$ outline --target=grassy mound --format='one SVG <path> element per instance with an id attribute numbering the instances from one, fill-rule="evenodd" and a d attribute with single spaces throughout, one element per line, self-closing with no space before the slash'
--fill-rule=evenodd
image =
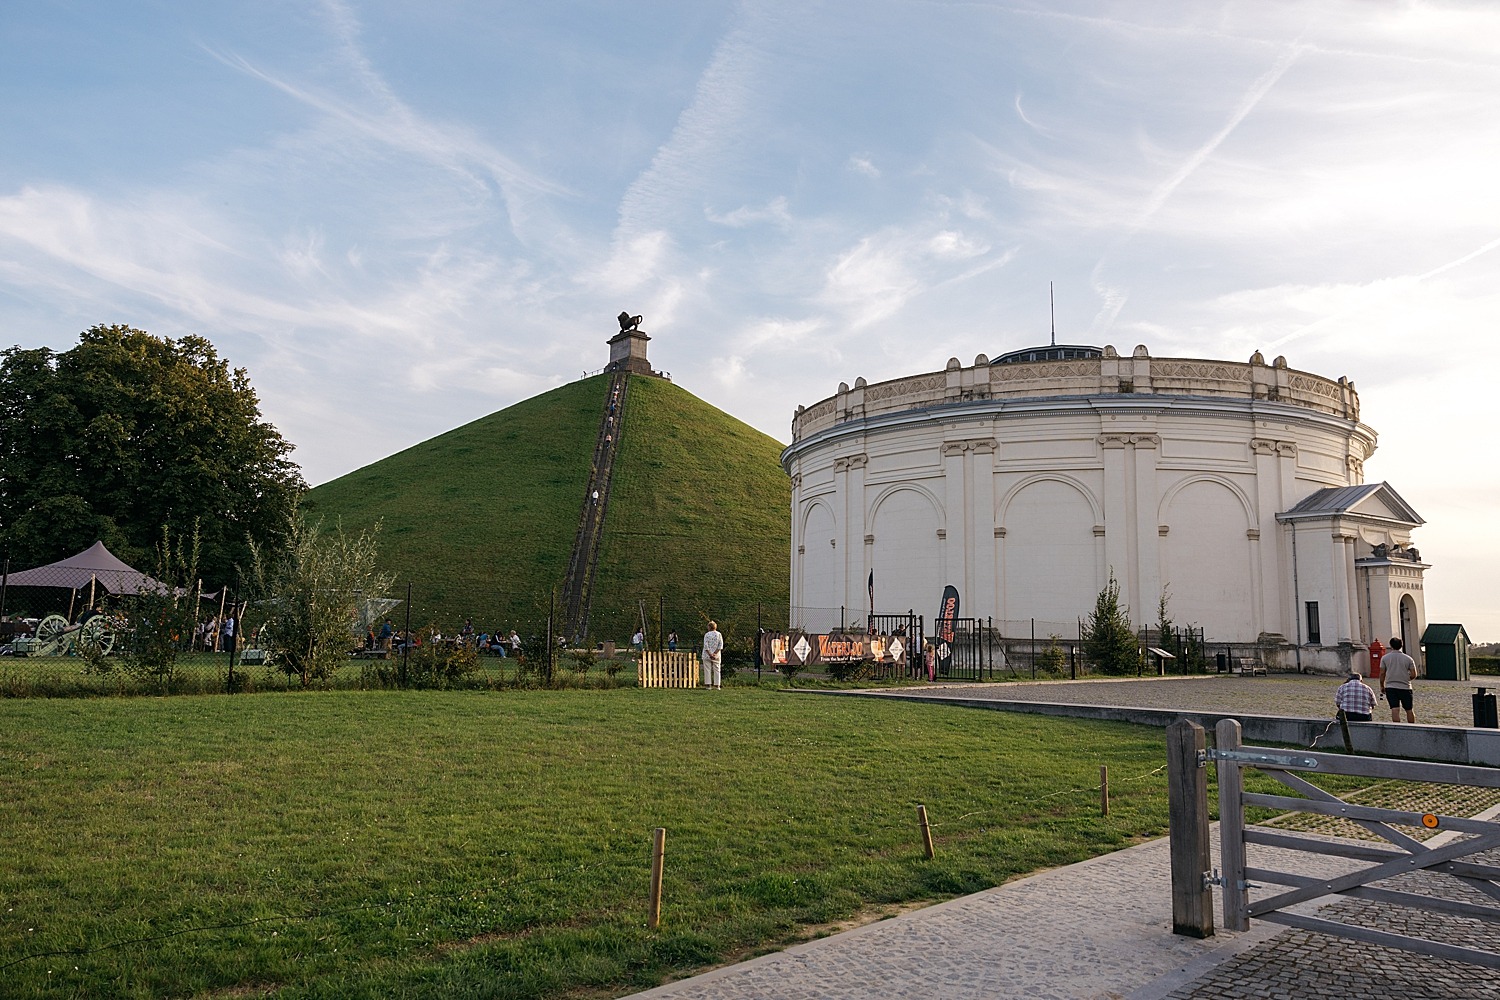
<path id="1" fill-rule="evenodd" d="M 784 618 L 788 596 L 790 481 L 778 463 L 781 444 L 665 380 L 631 378 L 623 436 L 604 528 L 591 616 L 592 632 L 601 637 L 628 637 L 638 624 L 642 602 L 653 624 L 664 602 L 668 627 L 693 640 L 711 617 L 717 619 L 728 637 L 753 634 L 758 604 L 768 614 Z"/>
<path id="2" fill-rule="evenodd" d="M 303 504 L 308 511 L 355 529 L 381 522 L 382 565 L 397 575 L 396 597 L 412 582 L 412 621 L 454 630 L 467 617 L 478 627 L 536 629 L 544 622 L 551 592 L 563 585 L 588 478 L 590 457 L 610 380 L 601 375 L 562 386 L 455 429 L 311 490 Z M 753 632 L 757 603 L 786 609 L 789 484 L 778 463 L 780 444 L 667 381 L 633 376 L 596 580 L 593 633 L 600 638 L 627 639 L 644 601 L 653 619 L 662 598 L 671 609 L 684 608 L 678 629 L 686 637 L 697 624 L 694 611 L 741 618 Z"/>

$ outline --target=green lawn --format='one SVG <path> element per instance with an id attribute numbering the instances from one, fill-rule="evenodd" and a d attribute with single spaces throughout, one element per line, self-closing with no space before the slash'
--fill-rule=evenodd
<path id="1" fill-rule="evenodd" d="M 1079 860 L 1164 831 L 1166 814 L 1163 735 L 1145 728 L 741 688 L 701 691 L 366 692 L 0 702 L 0 980 L 7 996 L 539 997 L 616 995 L 795 940 L 830 922 L 976 890 L 1025 872 Z M 664 926 L 645 928 L 651 828 L 668 828 Z M 924 859 L 913 815 L 925 802 L 936 827 L 938 860 Z M 1101 819 L 1094 787 L 1101 763 L 1111 767 L 1112 814 Z"/>

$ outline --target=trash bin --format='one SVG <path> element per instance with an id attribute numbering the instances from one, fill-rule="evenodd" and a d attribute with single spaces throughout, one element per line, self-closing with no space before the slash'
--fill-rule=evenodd
<path id="1" fill-rule="evenodd" d="M 1221 652 L 1216 654 L 1216 672 L 1223 673 L 1228 669 L 1228 658 L 1226 653 Z"/>
<path id="2" fill-rule="evenodd" d="M 1485 687 L 1479 687 L 1472 697 L 1473 707 L 1474 728 L 1481 728 L 1500 729 L 1500 716 L 1497 716 L 1497 702 L 1496 695 L 1492 693 L 1486 693 Z"/>

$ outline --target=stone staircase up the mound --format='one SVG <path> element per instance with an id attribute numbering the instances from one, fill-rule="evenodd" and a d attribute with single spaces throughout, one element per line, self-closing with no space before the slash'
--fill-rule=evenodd
<path id="1" fill-rule="evenodd" d="M 586 487 L 564 587 L 562 604 L 563 622 L 562 633 L 576 646 L 588 636 L 590 608 L 604 521 L 613 477 L 614 463 L 621 441 L 629 375 L 624 371 L 612 375 L 595 441 L 589 480 Z"/>

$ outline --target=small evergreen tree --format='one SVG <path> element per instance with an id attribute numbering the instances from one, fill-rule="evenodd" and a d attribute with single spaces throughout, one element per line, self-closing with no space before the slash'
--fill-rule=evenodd
<path id="1" fill-rule="evenodd" d="M 1098 596 L 1095 609 L 1084 624 L 1083 647 L 1086 656 L 1101 673 L 1121 675 L 1135 671 L 1139 665 L 1139 651 L 1128 613 L 1128 607 L 1121 606 L 1119 598 L 1120 585 L 1111 570 L 1108 582 Z"/>
<path id="2" fill-rule="evenodd" d="M 1174 647 L 1175 639 L 1170 609 L 1170 593 L 1168 585 L 1164 584 L 1159 597 L 1157 619 L 1158 645 L 1170 652 L 1181 652 Z"/>

